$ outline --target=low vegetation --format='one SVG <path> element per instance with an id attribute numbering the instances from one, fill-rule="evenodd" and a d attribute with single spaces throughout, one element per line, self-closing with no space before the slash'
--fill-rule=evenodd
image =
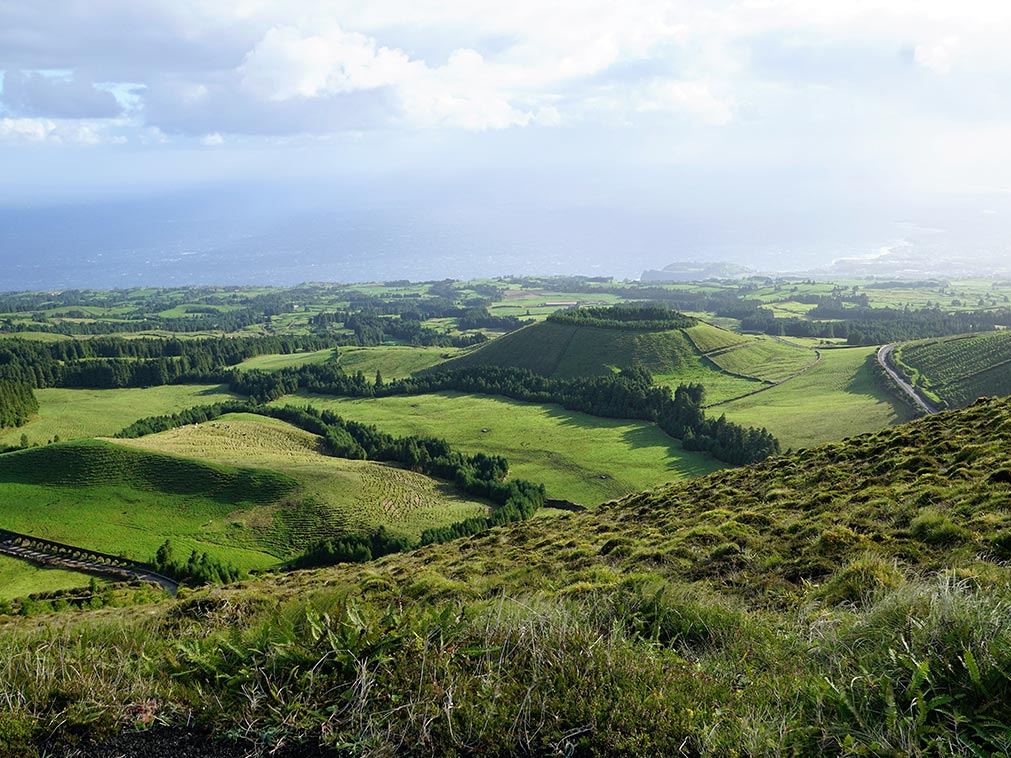
<path id="1" fill-rule="evenodd" d="M 1011 441 L 1011 402 L 986 401 L 961 411 L 632 496 L 598 510 L 527 521 L 370 563 L 260 579 L 231 587 L 201 590 L 144 609 L 39 617 L 0 626 L 0 666 L 5 673 L 1 736 L 11 754 L 28 754 L 45 740 L 74 742 L 154 722 L 193 723 L 240 738 L 252 749 L 315 738 L 333 749 L 375 756 L 410 749 L 435 754 L 674 754 L 987 755 L 1007 753 L 1011 718 L 1011 600 L 1006 563 L 1011 523 L 1006 504 L 1011 478 L 1003 452 Z"/>

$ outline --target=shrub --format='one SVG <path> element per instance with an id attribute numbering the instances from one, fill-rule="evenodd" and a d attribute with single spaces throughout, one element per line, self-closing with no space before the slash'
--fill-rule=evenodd
<path id="1" fill-rule="evenodd" d="M 951 521 L 947 516 L 933 511 L 924 511 L 913 519 L 910 523 L 910 532 L 914 538 L 931 545 L 950 545 L 964 540 L 968 537 L 968 533 L 965 529 Z"/>

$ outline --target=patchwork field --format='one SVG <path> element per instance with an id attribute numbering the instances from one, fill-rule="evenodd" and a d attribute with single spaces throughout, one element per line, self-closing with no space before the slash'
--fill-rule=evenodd
<path id="1" fill-rule="evenodd" d="M 625 420 L 605 419 L 569 411 L 556 406 L 545 406 L 486 396 L 471 396 L 458 393 L 441 393 L 432 395 L 367 399 L 343 399 L 310 395 L 282 398 L 277 404 L 308 402 L 315 407 L 330 409 L 348 419 L 373 424 L 392 434 L 421 434 L 444 438 L 460 452 L 502 454 L 510 461 L 510 475 L 546 484 L 548 497 L 566 499 L 589 506 L 668 481 L 709 473 L 724 466 L 706 455 L 686 451 L 652 424 Z"/>
<path id="2" fill-rule="evenodd" d="M 749 397 L 740 399 L 709 409 L 710 414 L 726 413 L 728 420 L 751 426 L 765 427 L 779 439 L 783 449 L 808 447 L 880 429 L 909 419 L 912 413 L 877 384 L 870 363 L 875 347 L 824 349 L 820 362 L 804 374 L 785 383 Z"/>
<path id="3" fill-rule="evenodd" d="M 174 413 L 185 408 L 237 398 L 222 385 L 168 385 L 146 388 L 90 390 L 86 389 L 48 389 L 34 390 L 40 405 L 39 416 L 26 425 L 15 429 L 0 430 L 0 445 L 18 445 L 22 434 L 26 435 L 30 443 L 44 443 L 56 436 L 63 440 L 113 435 L 141 417 Z"/>

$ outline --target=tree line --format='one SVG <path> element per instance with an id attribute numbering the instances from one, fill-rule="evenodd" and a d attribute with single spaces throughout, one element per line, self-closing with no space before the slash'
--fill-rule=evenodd
<path id="1" fill-rule="evenodd" d="M 0 428 L 16 427 L 27 423 L 33 413 L 38 412 L 39 406 L 38 401 L 32 390 L 31 386 L 25 383 L 6 380 L 0 380 Z"/>
<path id="2" fill-rule="evenodd" d="M 25 384 L 32 388 L 65 387 L 114 388 L 156 386 L 187 380 L 194 381 L 210 378 L 223 381 L 228 378 L 213 373 L 260 354 L 285 354 L 333 347 L 333 341 L 314 336 L 267 336 L 242 338 L 164 339 L 131 339 L 112 337 L 46 343 L 16 338 L 0 339 L 0 380 Z"/>
<path id="3" fill-rule="evenodd" d="M 698 320 L 662 305 L 619 305 L 608 307 L 582 307 L 559 311 L 548 316 L 547 320 L 557 323 L 580 326 L 591 326 L 615 329 L 650 330 L 654 331 L 687 328 L 697 325 Z"/>
<path id="4" fill-rule="evenodd" d="M 174 547 L 170 540 L 166 540 L 159 548 L 149 564 L 156 572 L 190 586 L 194 586 L 211 583 L 221 584 L 239 581 L 240 571 L 233 565 L 211 557 L 205 552 L 198 554 L 196 550 L 192 550 L 188 558 L 184 560 L 177 555 Z"/>
<path id="5" fill-rule="evenodd" d="M 648 371 L 641 366 L 624 369 L 616 376 L 567 379 L 552 379 L 521 368 L 485 366 L 428 372 L 404 379 L 372 382 L 361 373 L 346 374 L 337 366 L 326 364 L 285 369 L 276 372 L 250 371 L 234 374 L 229 388 L 263 403 L 300 390 L 324 394 L 355 397 L 380 397 L 396 395 L 416 395 L 453 390 L 462 392 L 498 395 L 529 402 L 558 404 L 568 409 L 603 417 L 639 419 L 656 423 L 668 435 L 680 439 L 686 449 L 708 452 L 719 460 L 734 464 L 753 463 L 779 452 L 779 443 L 767 430 L 744 427 L 721 418 L 713 420 L 703 412 L 704 388 L 698 384 L 680 385 L 673 393 L 669 387 L 655 386 Z"/>

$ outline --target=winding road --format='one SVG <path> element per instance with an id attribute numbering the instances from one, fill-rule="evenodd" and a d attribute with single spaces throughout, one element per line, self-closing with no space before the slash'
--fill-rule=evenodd
<path id="1" fill-rule="evenodd" d="M 911 398 L 917 407 L 929 415 L 940 411 L 919 394 L 914 387 L 910 384 L 892 367 L 890 359 L 892 352 L 899 343 L 892 343 L 880 347 L 877 352 L 876 357 L 879 364 L 896 384 L 900 387 L 903 392 Z"/>
<path id="2" fill-rule="evenodd" d="M 178 590 L 179 582 L 137 565 L 111 565 L 107 562 L 85 559 L 89 552 L 80 548 L 82 558 L 76 558 L 47 549 L 41 544 L 29 546 L 21 544 L 14 533 L 6 533 L 0 540 L 0 553 L 44 566 L 101 575 L 125 581 L 138 580 L 158 584 L 175 596 Z M 102 554 L 93 553 L 94 557 Z M 32 539 L 24 535 L 25 539 Z"/>

